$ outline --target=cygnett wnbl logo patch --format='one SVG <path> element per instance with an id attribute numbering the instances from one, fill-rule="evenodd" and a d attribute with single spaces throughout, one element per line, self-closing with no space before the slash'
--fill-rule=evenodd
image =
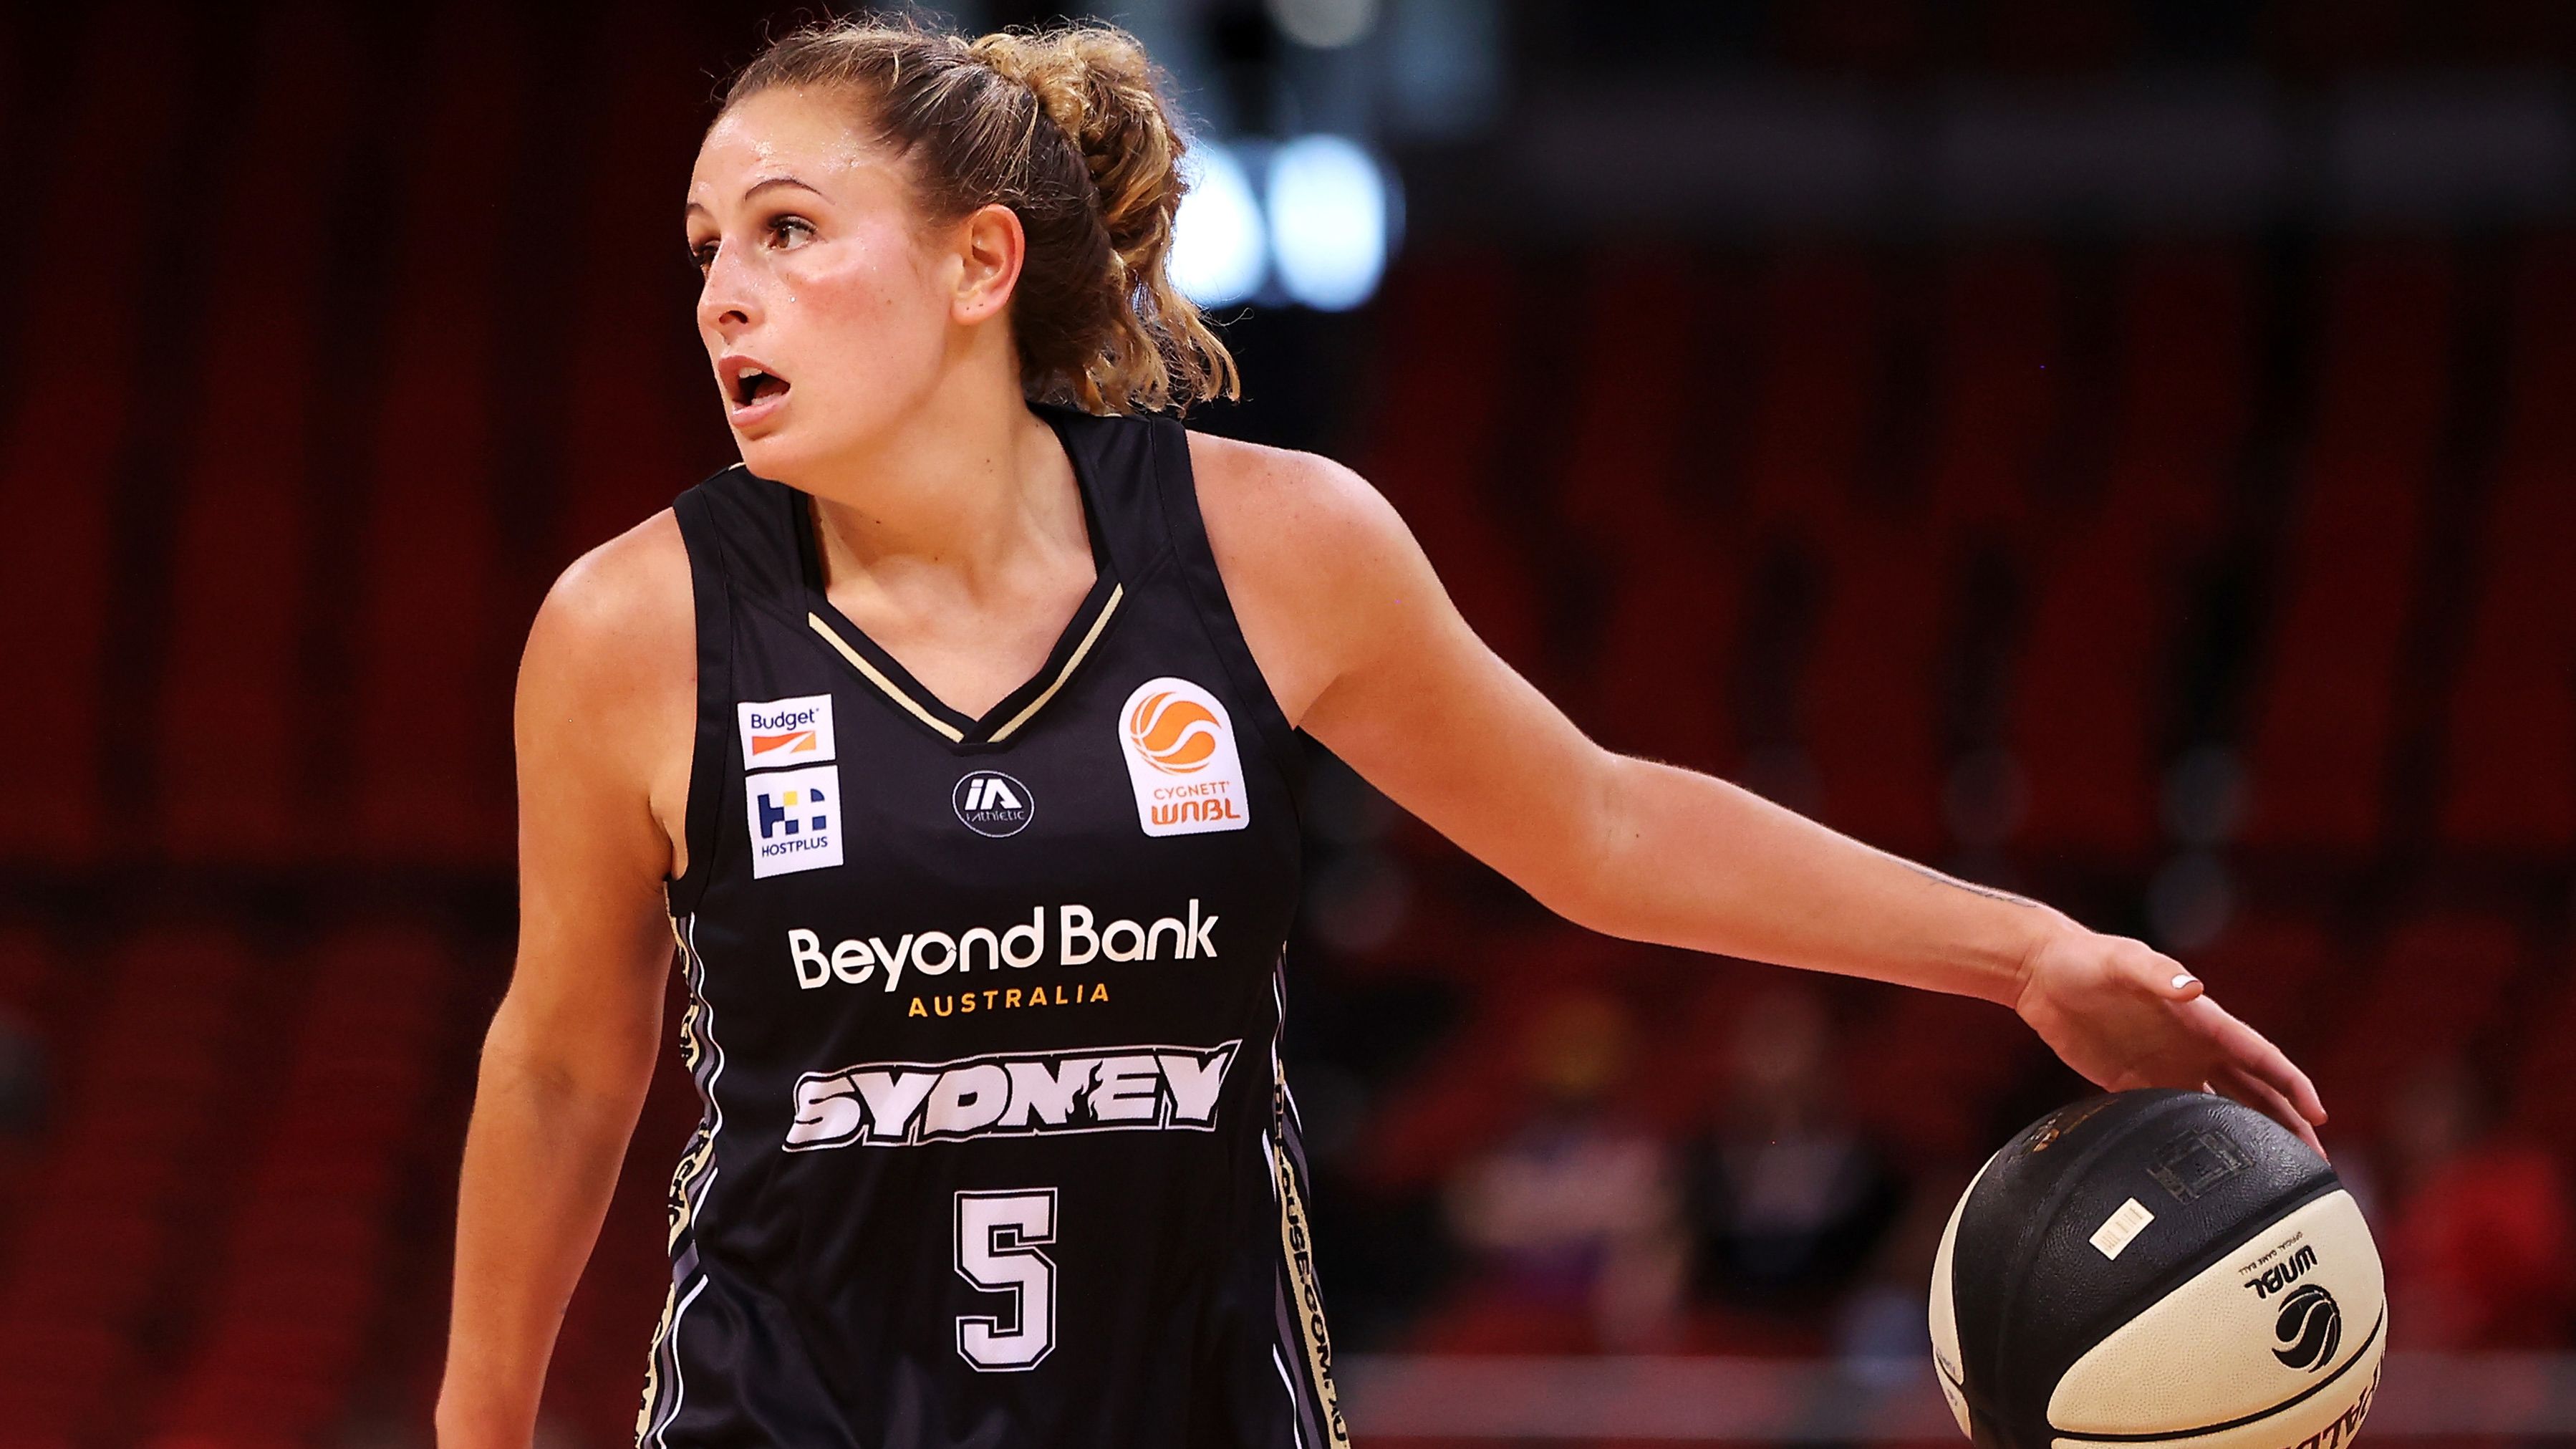
<path id="1" fill-rule="evenodd" d="M 753 855 L 754 878 L 840 865 L 844 856 L 839 826 L 843 816 L 837 764 L 749 775 L 745 778 L 747 823 Z"/>
<path id="2" fill-rule="evenodd" d="M 1122 751 L 1133 787 L 1141 826 L 1148 836 L 1169 836 L 1248 828 L 1249 803 L 1234 733 L 1224 705 L 1209 691 L 1188 680 L 1166 676 L 1144 682 L 1130 695 L 1119 716 Z"/>

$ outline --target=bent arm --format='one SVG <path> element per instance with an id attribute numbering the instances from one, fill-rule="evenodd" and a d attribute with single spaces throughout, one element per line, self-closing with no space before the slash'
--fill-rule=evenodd
<path id="1" fill-rule="evenodd" d="M 539 612 L 522 665 L 515 726 L 519 761 L 521 925 L 513 978 L 485 1039 L 461 1172 L 449 1351 L 437 1414 L 439 1442 L 446 1447 L 529 1444 L 561 1316 L 597 1237 L 655 1062 L 672 944 L 660 886 L 673 846 L 653 807 L 650 779 L 670 683 L 642 673 L 671 663 L 632 584 L 595 557 L 567 574 Z M 685 687 L 694 669 L 683 657 L 677 682 Z"/>

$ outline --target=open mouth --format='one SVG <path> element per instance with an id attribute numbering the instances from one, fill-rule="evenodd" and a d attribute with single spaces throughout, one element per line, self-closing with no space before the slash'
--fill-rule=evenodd
<path id="1" fill-rule="evenodd" d="M 733 401 L 736 408 L 746 408 L 785 394 L 790 390 L 790 384 L 785 379 L 758 367 L 746 367 L 735 377 L 733 385 Z"/>

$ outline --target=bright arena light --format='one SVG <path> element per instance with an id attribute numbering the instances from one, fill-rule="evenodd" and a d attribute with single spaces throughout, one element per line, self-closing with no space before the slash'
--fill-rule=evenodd
<path id="1" fill-rule="evenodd" d="M 1376 23 L 1379 6 L 1376 0 L 1269 0 L 1269 9 L 1276 25 L 1291 39 L 1304 46 L 1327 49 L 1350 45 L 1366 36 Z"/>
<path id="2" fill-rule="evenodd" d="M 1323 310 L 1346 310 L 1367 301 L 1381 278 L 1388 250 L 1390 201 L 1384 175 L 1365 150 L 1345 138 L 1313 134 L 1287 142 L 1273 154 L 1268 172 L 1268 206 L 1271 247 L 1280 281 L 1293 300 Z"/>
<path id="3" fill-rule="evenodd" d="M 1205 308 L 1243 301 L 1261 286 L 1268 260 L 1261 209 L 1245 169 L 1229 150 L 1215 143 L 1203 141 L 1193 146 L 1184 163 L 1193 180 L 1176 216 L 1170 269 L 1175 284 L 1193 301 Z"/>

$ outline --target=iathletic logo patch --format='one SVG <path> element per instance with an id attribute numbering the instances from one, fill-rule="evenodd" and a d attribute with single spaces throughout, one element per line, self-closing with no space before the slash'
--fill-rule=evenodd
<path id="1" fill-rule="evenodd" d="M 991 837 L 1006 837 L 1023 831 L 1034 817 L 1034 794 L 1016 778 L 998 771 L 979 770 L 962 777 L 952 791 L 952 805 L 959 820 L 976 833 Z"/>
<path id="2" fill-rule="evenodd" d="M 784 1139 L 785 1150 L 800 1151 L 856 1145 L 898 1147 L 981 1138 L 1128 1130 L 1211 1130 L 1227 1070 L 1239 1052 L 1239 1038 L 1214 1047 L 1143 1045 L 1082 1051 L 990 1055 L 937 1063 L 878 1063 L 801 1076 L 794 1089 L 794 1120 Z"/>

